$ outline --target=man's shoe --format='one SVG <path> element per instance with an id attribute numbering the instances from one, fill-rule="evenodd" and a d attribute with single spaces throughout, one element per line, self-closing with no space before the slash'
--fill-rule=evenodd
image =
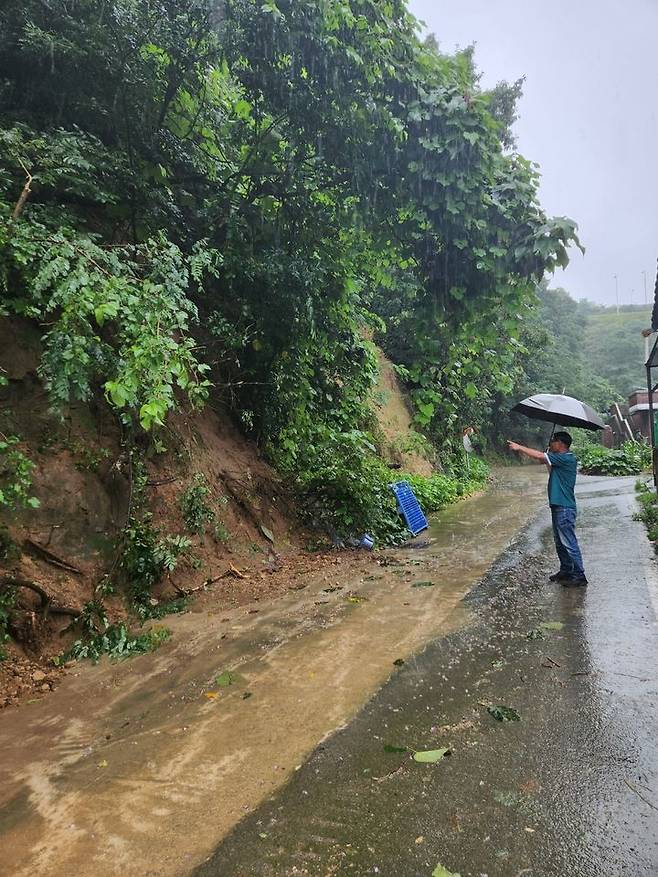
<path id="1" fill-rule="evenodd" d="M 569 576 L 568 578 L 564 578 L 560 580 L 563 587 L 584 587 L 588 585 L 588 581 L 584 575 L 578 576 Z"/>
<path id="2" fill-rule="evenodd" d="M 559 571 L 549 576 L 549 580 L 554 582 L 563 580 L 571 577 L 572 575 L 559 569 Z"/>

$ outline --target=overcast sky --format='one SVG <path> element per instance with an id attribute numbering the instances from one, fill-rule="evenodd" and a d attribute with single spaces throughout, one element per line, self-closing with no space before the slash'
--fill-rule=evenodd
<path id="1" fill-rule="evenodd" d="M 642 271 L 646 271 L 647 296 L 652 303 L 658 246 L 658 0 L 422 0 L 409 0 L 410 11 L 435 34 L 443 51 L 476 43 L 476 62 L 483 75 L 484 87 L 526 76 L 515 132 L 521 154 L 540 165 L 542 177 L 540 198 L 548 214 L 569 216 L 577 222 L 586 255 L 574 250 L 568 269 L 556 272 L 551 285 L 565 287 L 572 296 L 615 305 L 615 273 L 618 277 L 620 304 L 645 302 Z"/>

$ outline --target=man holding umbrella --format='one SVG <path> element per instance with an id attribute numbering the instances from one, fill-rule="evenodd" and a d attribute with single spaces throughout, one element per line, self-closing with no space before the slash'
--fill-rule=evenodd
<path id="1" fill-rule="evenodd" d="M 553 581 L 558 581 L 565 587 L 583 587 L 589 584 L 585 575 L 581 553 L 575 533 L 576 505 L 574 490 L 577 472 L 577 459 L 570 449 L 572 441 L 570 434 L 564 430 L 552 433 L 546 453 L 511 441 L 507 442 L 509 449 L 525 456 L 538 463 L 545 463 L 549 470 L 548 493 L 555 544 L 560 564 L 560 570 L 549 577 Z"/>

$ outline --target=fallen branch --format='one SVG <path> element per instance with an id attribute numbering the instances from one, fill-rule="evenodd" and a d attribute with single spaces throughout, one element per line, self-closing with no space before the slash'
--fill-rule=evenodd
<path id="1" fill-rule="evenodd" d="M 82 571 L 64 558 L 59 556 L 43 545 L 27 537 L 25 544 L 40 556 L 44 560 L 49 563 L 66 571 L 75 573 L 81 575 Z"/>
<path id="2" fill-rule="evenodd" d="M 24 588 L 32 591 L 40 597 L 41 601 L 41 609 L 44 620 L 47 620 L 49 613 L 64 614 L 76 619 L 80 616 L 80 612 L 71 608 L 52 604 L 52 598 L 41 585 L 31 580 L 24 579 L 14 576 L 4 576 L 0 578 L 0 587 L 4 586 L 16 588 Z"/>
<path id="3" fill-rule="evenodd" d="M 29 589 L 38 594 L 41 599 L 43 605 L 47 604 L 51 602 L 51 597 L 43 588 L 35 582 L 14 576 L 3 576 L 0 580 L 0 585 L 12 587 L 21 587 Z"/>
<path id="4" fill-rule="evenodd" d="M 549 656 L 544 656 L 544 661 L 549 663 L 542 662 L 542 666 L 549 669 L 556 668 L 560 668 L 561 666 L 560 664 Z M 571 674 L 574 675 L 576 674 Z"/>
<path id="5" fill-rule="evenodd" d="M 398 768 L 382 776 L 378 777 L 372 777 L 372 781 L 377 783 L 381 783 L 386 781 L 405 772 L 407 765 L 404 761 Z"/>
<path id="6" fill-rule="evenodd" d="M 20 158 L 19 161 L 25 173 L 27 178 L 20 196 L 16 204 L 12 213 L 12 219 L 14 220 L 18 219 L 24 208 L 26 202 L 31 192 L 31 182 L 33 181 L 33 177 Z"/>
<path id="7" fill-rule="evenodd" d="M 192 594 L 205 588 L 206 584 L 205 582 L 198 586 L 191 588 L 182 588 L 172 581 L 171 583 L 176 591 L 180 596 L 185 597 L 192 595 Z"/>
<path id="8" fill-rule="evenodd" d="M 656 806 L 643 796 L 641 792 L 631 783 L 625 778 L 624 781 L 627 786 L 646 804 L 652 808 L 653 810 L 658 811 L 658 807 Z"/>
<path id="9" fill-rule="evenodd" d="M 217 579 L 222 579 L 230 576 L 241 579 L 248 579 L 248 576 L 243 573 L 236 567 L 230 562 L 228 569 L 222 574 Z"/>

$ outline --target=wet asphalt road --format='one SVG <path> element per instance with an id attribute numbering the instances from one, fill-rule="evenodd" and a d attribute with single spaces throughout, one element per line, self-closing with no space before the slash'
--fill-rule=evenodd
<path id="1" fill-rule="evenodd" d="M 321 745 L 280 792 L 240 823 L 205 864 L 194 871 L 195 877 L 286 877 L 290 875 L 387 875 L 391 877 L 430 877 L 438 864 L 463 877 L 623 877 L 658 876 L 658 632 L 654 606 L 658 604 L 655 561 L 642 524 L 634 520 L 634 479 L 580 479 L 578 531 L 590 585 L 587 590 L 568 590 L 546 580 L 556 568 L 548 512 L 543 512 L 467 598 L 474 619 L 464 630 L 433 642 L 421 653 L 393 670 L 389 681 L 348 726 Z M 450 746 L 452 754 L 436 764 L 418 764 L 406 753 L 386 752 L 385 744 L 422 751 Z M 520 722 L 496 722 L 487 712 L 487 704 L 512 706 L 521 716 Z"/>

